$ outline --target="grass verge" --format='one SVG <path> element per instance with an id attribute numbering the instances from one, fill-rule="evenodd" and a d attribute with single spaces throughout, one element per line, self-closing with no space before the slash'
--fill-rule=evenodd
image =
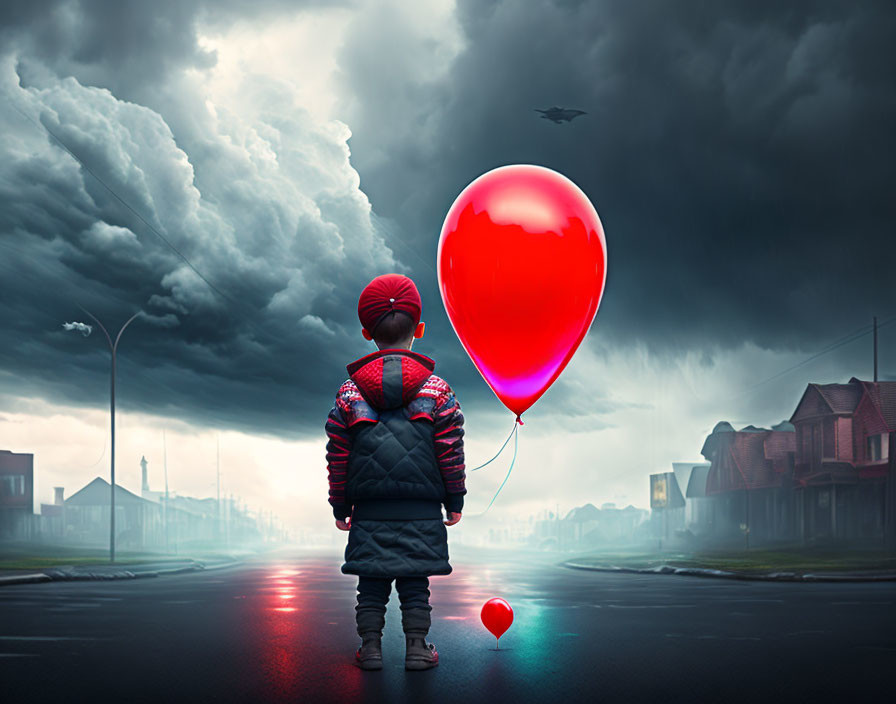
<path id="1" fill-rule="evenodd" d="M 813 573 L 896 572 L 896 555 L 885 551 L 820 550 L 816 551 L 758 550 L 738 551 L 704 551 L 692 553 L 610 553 L 581 555 L 568 560 L 575 563 L 600 567 L 621 567 L 633 569 L 648 569 L 664 565 L 675 567 L 710 569 L 746 574 L 759 574 L 775 572 Z"/>

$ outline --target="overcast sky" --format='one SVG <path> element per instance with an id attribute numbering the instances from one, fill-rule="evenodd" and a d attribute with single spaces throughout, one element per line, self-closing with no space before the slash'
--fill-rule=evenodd
<path id="1" fill-rule="evenodd" d="M 464 353 L 443 311 L 434 271 L 439 230 L 451 202 L 469 181 L 499 164 L 536 163 L 563 172 L 589 195 L 604 223 L 609 256 L 606 292 L 593 327 L 562 377 L 526 415 L 514 475 L 490 514 L 498 518 L 588 502 L 647 505 L 648 474 L 698 456 L 704 436 L 718 420 L 766 426 L 790 416 L 806 383 L 871 378 L 871 335 L 857 338 L 769 382 L 757 384 L 896 313 L 892 282 L 896 100 L 892 72 L 896 15 L 890 2 L 457 2 L 205 2 L 198 0 L 154 3 L 62 0 L 2 3 L 0 12 L 0 298 L 5 344 L 0 345 L 0 448 L 35 453 L 39 500 L 49 501 L 54 484 L 72 492 L 107 469 L 108 352 L 101 334 L 64 330 L 63 322 L 88 322 L 78 303 L 115 329 L 139 309 L 146 313 L 123 334 L 119 356 L 119 475 L 124 486 L 138 490 L 139 458 L 146 455 L 154 485 L 161 481 L 161 429 L 168 428 L 171 481 L 180 493 L 210 494 L 216 437 L 221 436 L 225 491 L 274 508 L 288 523 L 325 522 L 327 515 L 323 423 L 348 363 L 374 348 L 360 336 L 355 306 L 361 289 L 374 276 L 396 270 L 415 279 L 423 297 L 426 334 L 413 348 L 434 358 L 466 411 L 468 465 L 488 460 L 510 430 L 513 416 L 501 406 Z M 484 508 L 503 476 L 506 460 L 468 478 L 470 515 Z M 895 322 L 880 329 L 880 377 L 896 379 Z M 570 124 L 552 124 L 533 111 L 555 105 L 587 111 Z"/>

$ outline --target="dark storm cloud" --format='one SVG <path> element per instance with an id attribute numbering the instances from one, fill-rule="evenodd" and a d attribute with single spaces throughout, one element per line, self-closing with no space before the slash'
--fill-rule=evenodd
<path id="1" fill-rule="evenodd" d="M 872 313 L 896 315 L 887 283 L 892 197 L 894 100 L 888 58 L 894 17 L 886 4 L 772 5 L 760 10 L 756 3 L 462 3 L 458 8 L 462 46 L 456 57 L 435 25 L 421 35 L 399 6 L 362 6 L 339 61 L 345 100 L 340 118 L 352 128 L 352 164 L 344 145 L 349 132 L 315 124 L 275 78 L 248 77 L 242 87 L 246 105 L 264 106 L 249 117 L 206 111 L 199 78 L 185 79 L 184 68 L 207 69 L 217 58 L 196 40 L 199 24 L 223 27 L 249 13 L 239 2 L 8 2 L 0 5 L 0 45 L 3 97 L 61 136 L 78 157 L 164 235 L 225 295 L 219 295 L 52 139 L 12 109 L 0 107 L 0 300 L 9 344 L 0 347 L 1 391 L 102 406 L 107 392 L 108 355 L 98 329 L 87 338 L 61 324 L 83 318 L 78 302 L 115 328 L 140 307 L 147 312 L 123 337 L 119 361 L 121 407 L 285 436 L 318 435 L 346 362 L 366 352 L 354 311 L 360 286 L 387 269 L 409 272 L 421 286 L 428 335 L 414 348 L 435 357 L 467 407 L 493 411 L 498 405 L 459 345 L 442 310 L 433 266 L 441 220 L 457 193 L 478 174 L 503 163 L 540 163 L 567 174 L 591 196 L 606 227 L 609 252 L 608 289 L 590 340 L 598 365 L 608 357 L 604 344 L 648 343 L 654 351 L 742 343 L 810 349 L 862 324 Z M 562 377 L 531 412 L 565 430 L 602 428 L 614 410 L 643 403 L 583 384 L 581 372 Z M 567 126 L 550 124 L 532 111 L 555 104 L 589 112 Z M 252 17 L 295 11 L 295 2 L 253 4 Z"/>
<path id="2" fill-rule="evenodd" d="M 590 196 L 606 226 L 609 257 L 607 290 L 591 339 L 622 344 L 645 342 L 658 353 L 714 344 L 729 347 L 751 340 L 762 347 L 812 350 L 878 315 L 896 315 L 893 289 L 894 153 L 896 102 L 892 71 L 896 16 L 891 3 L 461 2 L 458 13 L 464 46 L 448 70 L 429 80 L 420 77 L 417 62 L 394 59 L 403 48 L 412 59 L 415 47 L 388 13 L 367 15 L 345 45 L 342 63 L 347 121 L 353 125 L 352 150 L 361 185 L 380 214 L 394 219 L 417 249 L 433 262 L 441 222 L 456 194 L 477 175 L 502 164 L 528 162 L 549 166 L 569 176 Z M 557 105 L 588 111 L 571 124 L 553 125 L 532 110 Z M 437 301 L 437 290 L 431 283 L 427 296 Z"/>
<path id="3" fill-rule="evenodd" d="M 136 80 L 141 82 L 164 80 L 170 71 L 188 65 L 200 67 L 214 63 L 214 57 L 198 47 L 195 41 L 195 19 L 201 3 L 172 1 L 160 2 L 119 2 L 115 0 L 99 0 L 26 2 L 14 0 L 3 4 L 0 14 L 0 26 L 4 27 L 3 38 L 8 42 L 15 43 L 44 62 L 57 66 L 80 67 L 82 81 L 89 75 L 100 80 L 109 80 L 113 89 Z M 112 66 L 117 67 L 117 72 L 109 71 Z"/>
<path id="4" fill-rule="evenodd" d="M 248 18 L 258 20 L 275 14 L 296 13 L 324 6 L 350 5 L 352 2 L 327 2 L 320 0 L 259 0 L 251 4 L 238 0 L 85 0 L 5 0 L 0 6 L 0 40 L 18 47 L 65 75 L 75 75 L 82 83 L 105 86 L 118 96 L 124 97 L 150 86 L 161 86 L 174 74 L 186 68 L 206 68 L 215 64 L 215 52 L 203 49 L 197 42 L 197 25 L 225 28 L 236 20 Z"/>
<path id="5" fill-rule="evenodd" d="M 62 323 L 86 320 L 80 304 L 101 318 L 114 338 L 119 326 L 138 309 L 145 311 L 124 334 L 119 352 L 121 408 L 281 435 L 320 434 L 325 414 L 345 374 L 344 363 L 366 352 L 355 317 L 359 281 L 387 270 L 403 270 L 382 240 L 347 156 L 348 129 L 337 123 L 319 124 L 293 99 L 290 86 L 266 77 L 246 76 L 240 86 L 246 114 L 206 107 L 200 79 L 187 79 L 180 69 L 208 66 L 216 58 L 198 48 L 195 24 L 212 3 L 176 3 L 164 17 L 149 3 L 82 3 L 5 6 L 0 72 L 2 155 L 0 159 L 0 292 L 8 342 L 0 348 L 1 392 L 102 406 L 108 387 L 108 348 L 98 328 L 87 339 Z M 225 21 L 227 7 L 214 2 L 218 21 Z M 278 10 L 278 3 L 268 3 L 251 15 Z"/>

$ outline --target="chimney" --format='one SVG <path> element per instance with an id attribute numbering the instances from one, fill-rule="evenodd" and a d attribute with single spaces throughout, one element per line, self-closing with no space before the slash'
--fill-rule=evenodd
<path id="1" fill-rule="evenodd" d="M 60 506 L 64 504 L 64 487 L 54 487 L 54 505 Z"/>
<path id="2" fill-rule="evenodd" d="M 149 491 L 148 474 L 147 465 L 148 465 L 147 461 L 144 455 L 141 459 L 140 463 L 142 471 L 142 491 L 144 494 Z"/>

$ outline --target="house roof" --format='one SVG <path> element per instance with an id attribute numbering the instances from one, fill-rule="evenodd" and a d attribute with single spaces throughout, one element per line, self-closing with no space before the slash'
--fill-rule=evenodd
<path id="1" fill-rule="evenodd" d="M 861 386 L 854 383 L 857 379 L 853 379 L 848 384 L 809 384 L 817 389 L 834 413 L 850 413 L 854 411 L 860 399 L 862 391 Z"/>
<path id="2" fill-rule="evenodd" d="M 711 467 L 711 463 L 702 463 L 693 466 L 689 481 L 686 487 L 686 498 L 701 498 L 706 496 L 707 482 L 708 475 Z"/>
<path id="3" fill-rule="evenodd" d="M 0 450 L 0 471 L 17 473 L 33 471 L 33 454 L 29 453 L 17 453 L 7 450 Z"/>
<path id="4" fill-rule="evenodd" d="M 889 431 L 896 431 L 896 381 L 871 382 L 852 377 L 847 384 L 809 384 L 800 400 L 794 413 L 790 420 L 798 420 L 798 416 L 814 416 L 828 414 L 853 414 L 865 393 L 880 413 Z M 809 398 L 809 393 L 816 393 L 828 408 L 825 409 L 813 406 Z"/>
<path id="5" fill-rule="evenodd" d="M 896 381 L 876 382 L 863 381 L 853 378 L 850 383 L 856 382 L 861 385 L 880 414 L 889 431 L 896 431 Z"/>
<path id="6" fill-rule="evenodd" d="M 790 420 L 792 422 L 800 417 L 811 417 L 820 415 L 853 413 L 862 395 L 861 383 L 854 379 L 846 384 L 808 384 Z"/>
<path id="7" fill-rule="evenodd" d="M 765 436 L 764 443 L 764 457 L 776 464 L 776 468 L 780 471 L 784 471 L 789 455 L 796 453 L 796 435 L 792 425 L 782 423 L 777 426 Z M 785 425 L 790 426 L 789 430 L 780 428 Z"/>
<path id="8" fill-rule="evenodd" d="M 600 519 L 600 510 L 596 508 L 593 504 L 589 503 L 586 505 L 572 509 L 567 515 L 564 520 L 576 522 L 594 521 Z"/>
<path id="9" fill-rule="evenodd" d="M 896 430 L 896 381 L 878 381 L 877 386 L 880 392 L 880 409 L 883 414 L 885 420 L 891 431 Z"/>
<path id="10" fill-rule="evenodd" d="M 765 438 L 757 434 L 744 434 L 731 445 L 731 453 L 736 464 L 741 473 L 742 480 L 747 488 L 764 488 L 774 481 L 773 470 L 765 456 Z"/>
<path id="11" fill-rule="evenodd" d="M 680 490 L 685 495 L 690 484 L 694 470 L 700 467 L 709 467 L 711 463 L 698 462 L 693 461 L 689 462 L 673 462 L 672 465 L 674 474 Z"/>
<path id="12" fill-rule="evenodd" d="M 701 450 L 701 455 L 706 459 L 711 460 L 713 452 L 718 449 L 721 439 L 729 433 L 736 432 L 731 424 L 725 421 L 720 421 L 714 427 L 709 436 L 705 439 L 704 444 Z"/>
<path id="13" fill-rule="evenodd" d="M 877 385 L 879 392 L 879 402 L 882 414 L 887 425 L 891 432 L 896 430 L 896 381 L 891 381 L 887 382 L 878 382 Z"/>
<path id="14" fill-rule="evenodd" d="M 693 461 L 689 462 L 672 462 L 672 470 L 681 489 L 683 490 L 688 484 L 693 467 L 697 463 Z"/>
<path id="15" fill-rule="evenodd" d="M 704 491 L 710 494 L 746 488 L 753 489 L 772 487 L 780 485 L 780 478 L 776 470 L 775 461 L 780 465 L 786 460 L 787 452 L 795 452 L 795 433 L 753 428 L 749 427 L 744 430 L 719 436 L 706 438 L 703 454 L 714 463 L 707 475 Z M 725 466 L 731 466 L 734 471 L 733 479 L 721 470 Z M 689 491 L 688 496 L 700 496 Z M 695 485 L 694 492 L 699 491 L 699 487 Z"/>
<path id="16" fill-rule="evenodd" d="M 63 502 L 67 507 L 88 506 L 108 506 L 110 502 L 110 484 L 101 477 L 97 477 Z M 116 506 L 155 506 L 154 504 L 134 494 L 116 483 L 115 492 L 115 500 Z"/>

